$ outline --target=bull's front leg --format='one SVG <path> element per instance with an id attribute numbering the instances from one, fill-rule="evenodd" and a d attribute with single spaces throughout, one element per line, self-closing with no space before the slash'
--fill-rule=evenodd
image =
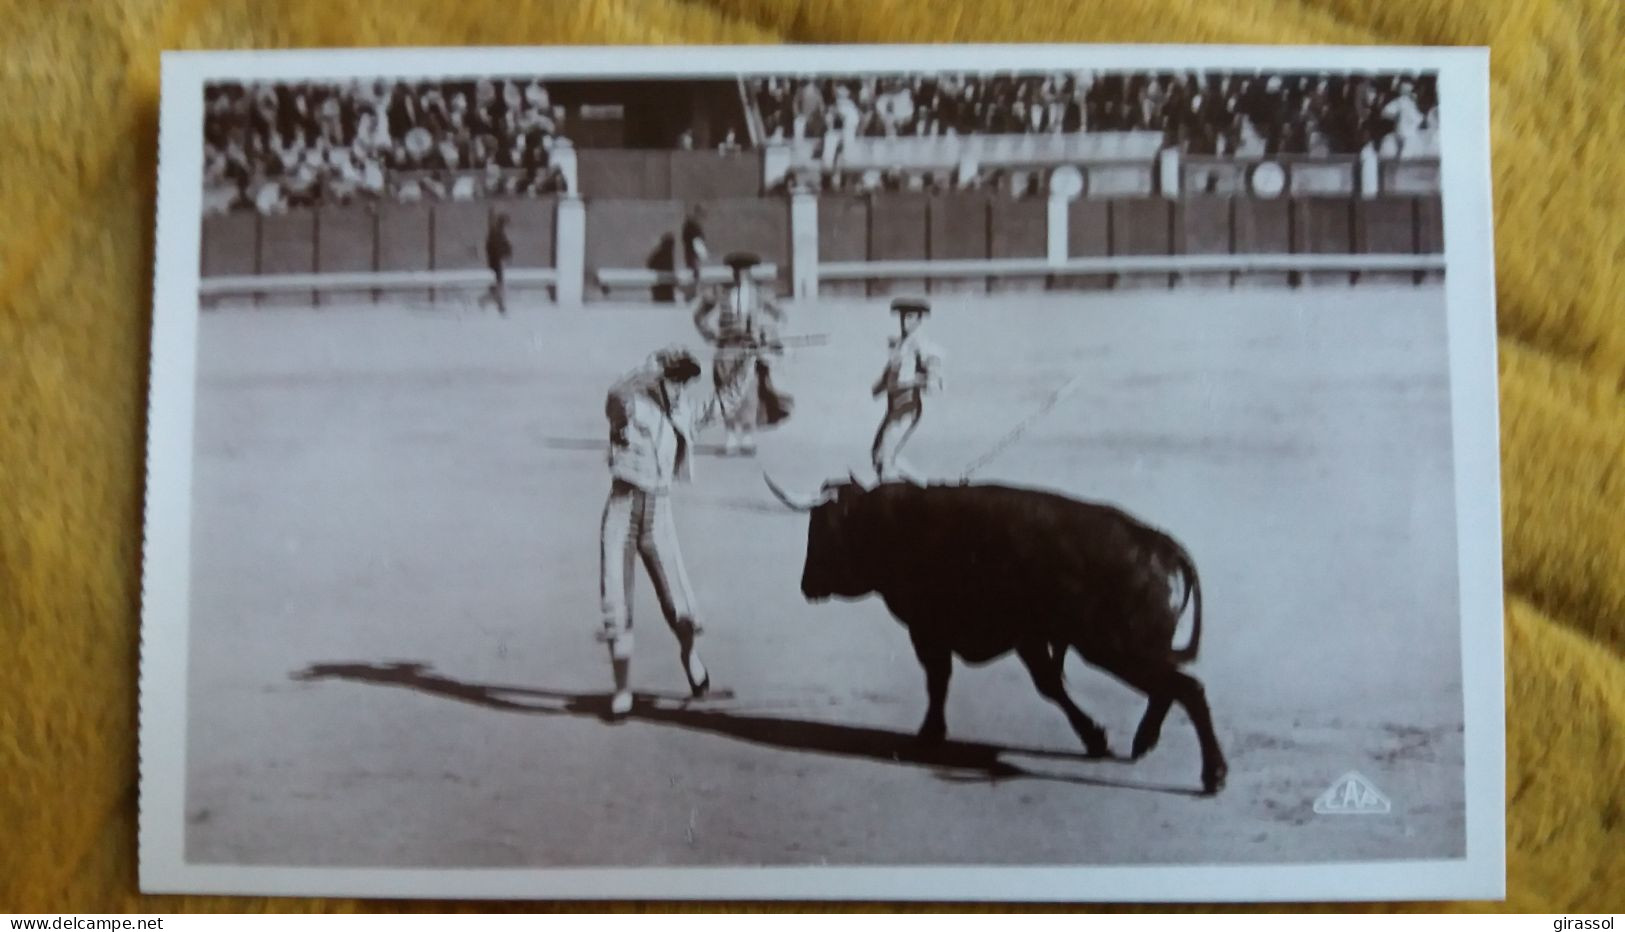
<path id="1" fill-rule="evenodd" d="M 928 697 L 928 708 L 918 734 L 921 741 L 933 744 L 942 742 L 946 736 L 945 705 L 952 668 L 952 652 L 947 646 L 931 642 L 929 638 L 923 638 L 911 631 L 911 639 L 917 656 L 925 672 Z"/>

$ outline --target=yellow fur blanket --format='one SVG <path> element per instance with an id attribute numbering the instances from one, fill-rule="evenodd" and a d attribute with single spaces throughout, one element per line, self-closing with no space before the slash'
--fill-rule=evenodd
<path id="1" fill-rule="evenodd" d="M 1625 54 L 1625 5 L 1618 0 L 1022 0 L 600 0 L 563 4 L 516 0 L 377 0 L 270 2 L 255 0 L 0 0 L 0 406 L 0 636 L 0 911 L 371 910 L 391 903 L 143 897 L 135 893 L 136 747 L 135 685 L 159 51 L 170 48 L 454 44 L 1044 41 L 1471 44 L 1492 46 L 1507 598 L 1509 909 L 1568 912 L 1619 908 L 1625 884 L 1625 279 Z"/>

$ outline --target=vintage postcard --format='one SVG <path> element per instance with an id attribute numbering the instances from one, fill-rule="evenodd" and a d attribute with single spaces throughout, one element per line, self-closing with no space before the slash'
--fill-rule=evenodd
<path id="1" fill-rule="evenodd" d="M 897 47 L 411 49 L 167 54 L 163 66 L 141 674 L 141 884 L 146 891 L 431 897 L 1185 901 L 1500 898 L 1504 881 L 1501 567 L 1486 51 L 1477 48 Z"/>

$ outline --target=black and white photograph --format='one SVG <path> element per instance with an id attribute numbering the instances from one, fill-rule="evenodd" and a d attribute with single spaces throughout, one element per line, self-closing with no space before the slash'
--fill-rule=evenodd
<path id="1" fill-rule="evenodd" d="M 1139 900 L 1381 899 L 1499 896 L 1503 885 L 1501 580 L 1485 56 L 1481 50 L 948 46 L 846 48 L 389 50 L 165 55 L 142 633 L 142 884 L 148 891 L 499 897 Z"/>

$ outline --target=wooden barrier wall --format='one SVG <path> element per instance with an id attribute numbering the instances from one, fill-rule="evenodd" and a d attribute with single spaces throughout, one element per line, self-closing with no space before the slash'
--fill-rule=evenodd
<path id="1" fill-rule="evenodd" d="M 1040 258 L 1047 255 L 1047 204 L 1037 200 L 1014 200 L 981 193 L 937 195 L 905 194 L 821 198 L 818 204 L 820 261 L 935 259 Z M 909 292 L 952 293 L 1025 288 L 1021 282 L 972 278 L 930 281 L 904 279 L 869 282 L 827 282 L 821 287 L 825 293 L 882 295 Z"/>
<path id="2" fill-rule="evenodd" d="M 1344 197 L 1306 197 L 1269 200 L 1199 196 L 1180 201 L 1157 198 L 1079 199 L 1068 203 L 1068 255 L 1074 257 L 1200 254 L 1295 253 L 1301 254 L 1434 253 L 1443 249 L 1439 197 L 1387 197 L 1361 201 Z M 821 261 L 1042 257 L 1047 254 L 1046 202 L 1038 199 L 1013 200 L 977 193 L 937 195 L 895 194 L 820 198 L 819 205 L 819 255 Z M 1010 291 L 1046 286 L 1044 276 L 943 281 L 826 282 L 825 293 L 878 295 L 902 291 Z M 1054 276 L 1054 285 L 1076 287 L 1164 287 L 1172 282 L 1168 274 Z M 1319 272 L 1305 276 L 1304 282 L 1348 281 L 1349 272 Z M 1288 273 L 1250 273 L 1237 279 L 1287 283 Z M 1224 284 L 1232 280 L 1230 272 L 1192 275 L 1190 281 Z M 1397 280 L 1412 280 L 1411 273 L 1388 273 Z"/>
<path id="3" fill-rule="evenodd" d="M 598 269 L 647 269 L 665 237 L 671 237 L 678 269 L 684 267 L 680 237 L 687 202 L 677 200 L 597 199 L 587 201 L 585 260 L 589 297 L 599 293 L 591 284 Z M 781 291 L 788 288 L 791 262 L 788 200 L 781 197 L 763 198 L 751 196 L 701 200 L 707 211 L 703 225 L 711 264 L 718 264 L 728 252 L 747 250 L 778 266 Z"/>
<path id="4" fill-rule="evenodd" d="M 375 225 L 377 266 L 380 271 L 418 271 L 427 269 L 432 250 L 431 233 L 434 220 L 431 206 L 426 204 L 387 204 L 382 206 L 376 216 Z M 431 295 L 430 289 L 402 289 L 392 293 L 413 300 L 427 300 Z"/>
<path id="5" fill-rule="evenodd" d="M 555 201 L 547 198 L 416 204 L 381 203 L 375 207 L 358 205 L 291 210 L 285 214 L 265 216 L 243 213 L 207 216 L 203 221 L 200 274 L 205 277 L 229 275 L 476 269 L 485 268 L 484 245 L 492 212 L 503 211 L 509 215 L 509 237 L 514 249 L 512 267 L 551 268 L 554 264 Z M 434 296 L 430 288 L 323 291 L 321 302 L 369 301 L 384 295 L 426 301 Z M 309 306 L 319 297 L 308 290 L 264 295 L 256 300 L 261 305 Z"/>
<path id="6" fill-rule="evenodd" d="M 485 236 L 492 210 L 509 213 L 514 268 L 553 268 L 556 203 L 551 199 L 515 199 L 483 202 L 327 207 L 264 217 L 242 213 L 205 217 L 200 270 L 205 277 L 228 275 L 483 269 Z M 1159 198 L 1077 199 L 1067 205 L 1067 254 L 1072 257 L 1272 253 L 1327 254 L 1373 253 L 1434 254 L 1443 250 L 1442 210 L 1439 195 L 1354 199 L 1343 197 L 1289 197 L 1269 200 L 1204 196 L 1175 201 Z M 1048 203 L 1041 199 L 1012 200 L 978 191 L 936 195 L 909 193 L 822 197 L 818 204 L 819 258 L 826 262 L 880 260 L 1042 258 L 1048 254 Z M 647 268 L 663 237 L 671 237 L 681 265 L 679 237 L 686 201 L 667 199 L 593 199 L 586 203 L 585 267 L 589 286 L 600 268 Z M 750 250 L 780 268 L 780 291 L 787 291 L 792 265 L 788 198 L 751 196 L 706 199 L 705 229 L 714 264 L 732 250 Z M 909 290 L 935 293 L 1001 291 L 1049 287 L 1167 287 L 1173 277 L 1157 273 L 1133 275 L 1047 276 L 823 283 L 825 293 L 881 295 Z M 322 302 L 371 300 L 385 294 L 432 300 L 431 288 L 323 293 Z M 1216 273 L 1189 276 L 1191 282 L 1290 281 L 1289 273 Z M 310 305 L 318 296 L 303 291 L 262 296 L 260 304 Z M 1350 272 L 1319 272 L 1302 275 L 1304 282 L 1348 281 Z M 1362 273 L 1364 280 L 1413 281 L 1413 273 Z"/>

